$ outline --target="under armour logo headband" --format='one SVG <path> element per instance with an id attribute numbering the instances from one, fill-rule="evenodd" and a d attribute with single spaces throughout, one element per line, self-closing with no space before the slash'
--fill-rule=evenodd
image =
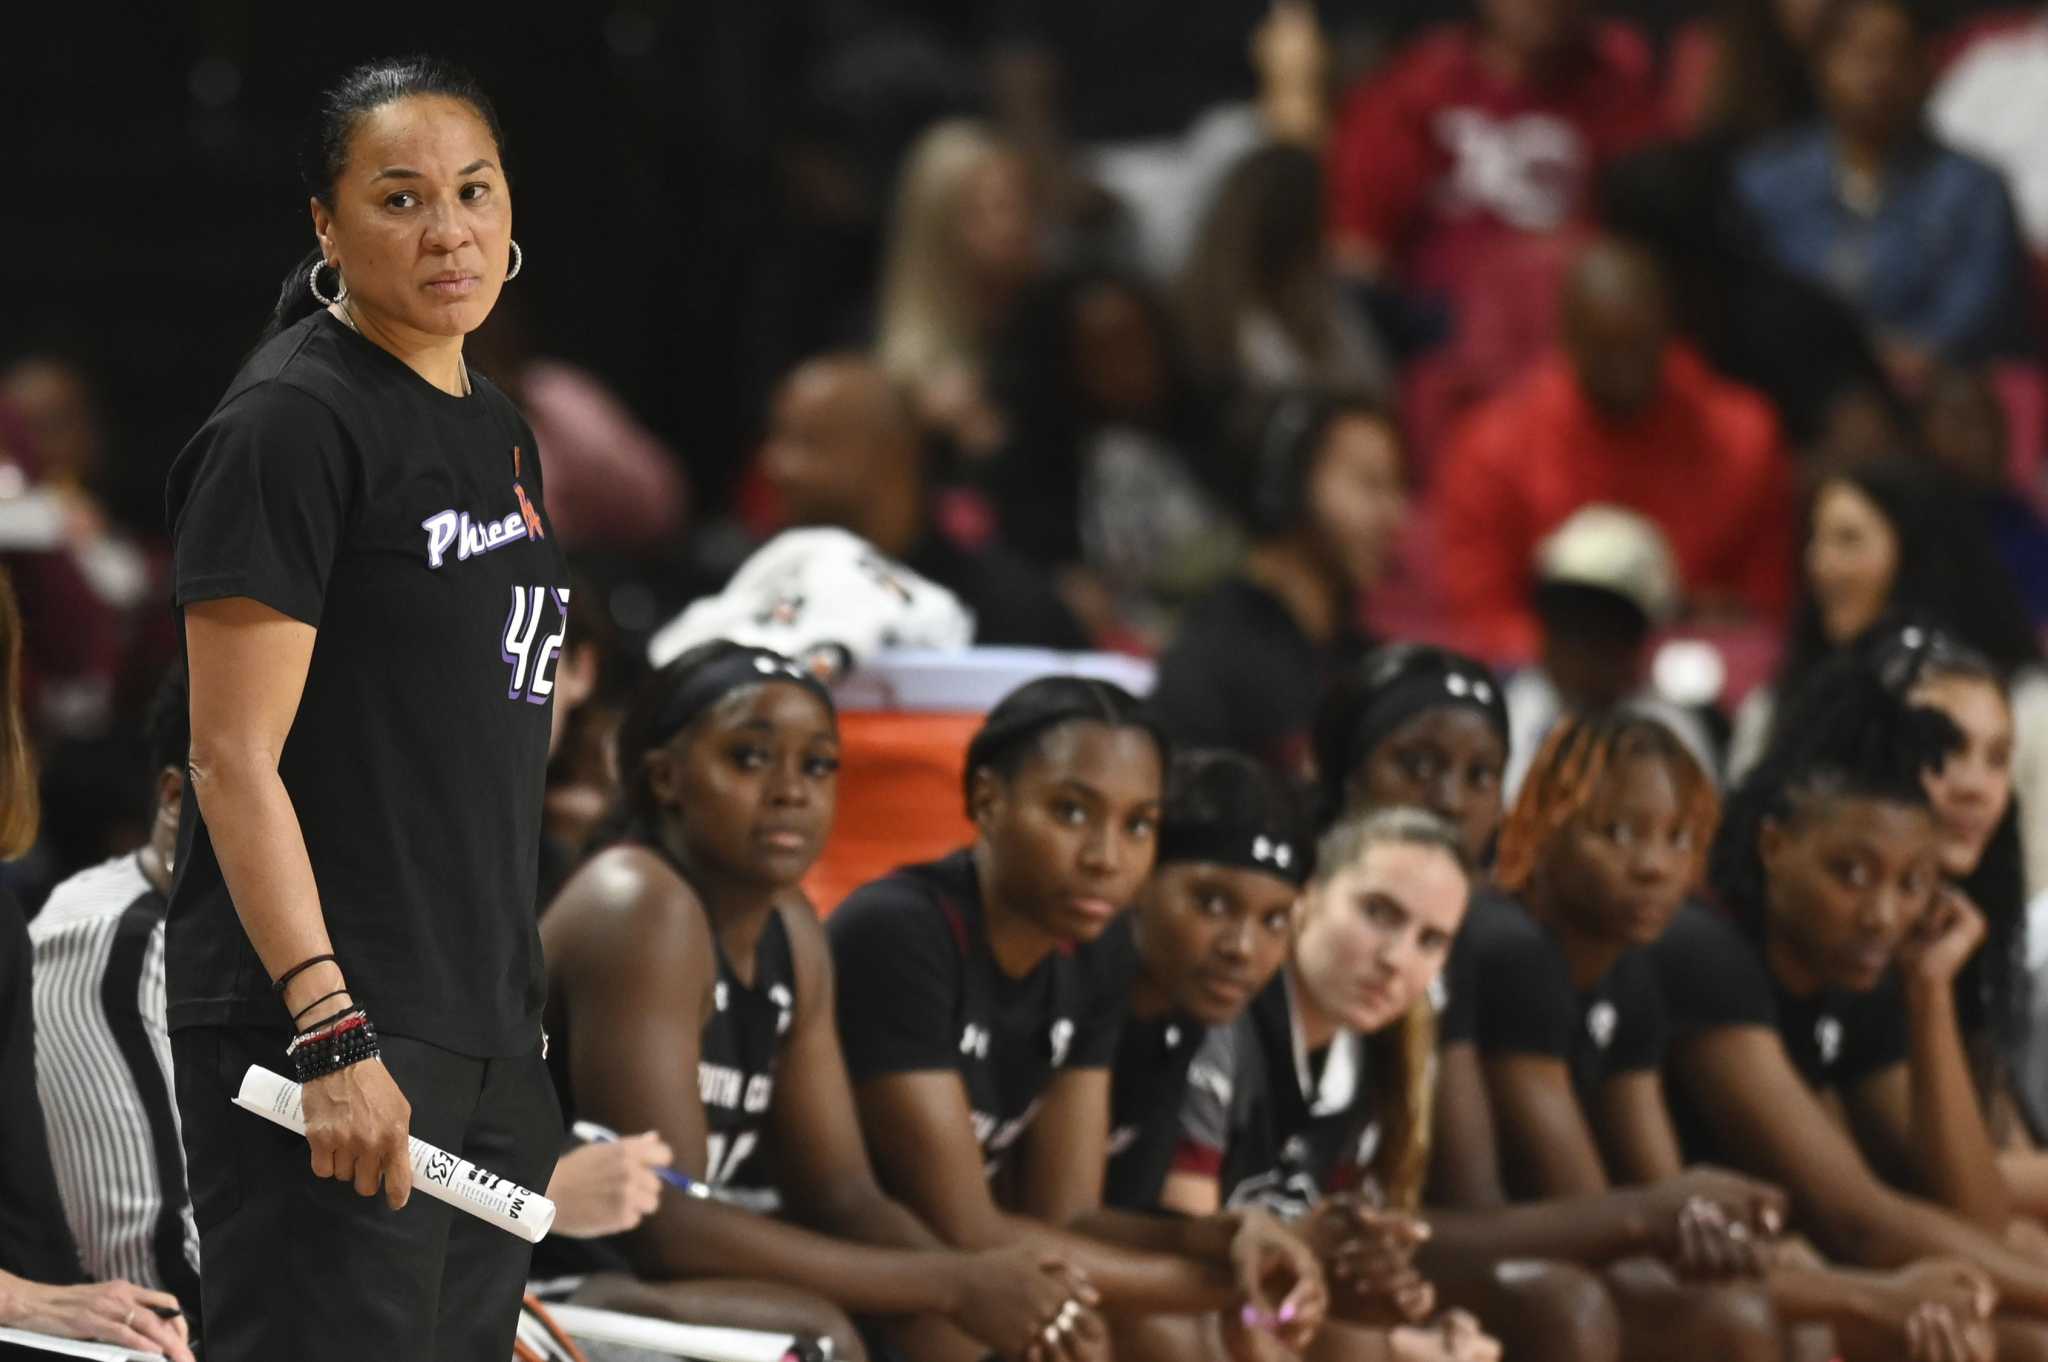
<path id="1" fill-rule="evenodd" d="M 1311 859 L 1308 848 L 1277 829 L 1221 821 L 1169 819 L 1161 828 L 1157 863 L 1162 866 L 1170 863 L 1197 862 L 1258 871 L 1299 886 L 1307 882 Z"/>

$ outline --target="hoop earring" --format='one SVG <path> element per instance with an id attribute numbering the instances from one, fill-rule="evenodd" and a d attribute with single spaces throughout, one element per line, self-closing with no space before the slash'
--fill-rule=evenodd
<path id="1" fill-rule="evenodd" d="M 338 267 L 329 266 L 327 261 L 322 260 L 314 265 L 308 275 L 308 287 L 314 298 L 324 306 L 335 306 L 345 302 L 349 295 L 345 281 L 342 277 Z M 333 268 L 337 285 L 336 294 L 332 297 L 321 294 L 318 287 L 319 273 L 324 268 Z"/>
<path id="2" fill-rule="evenodd" d="M 505 278 L 507 282 L 518 276 L 523 266 L 523 254 L 519 245 L 516 240 L 510 240 L 509 243 L 512 261 Z"/>

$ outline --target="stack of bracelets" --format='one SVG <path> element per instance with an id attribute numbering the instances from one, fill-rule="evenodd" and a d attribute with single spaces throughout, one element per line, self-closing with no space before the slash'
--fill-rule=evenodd
<path id="1" fill-rule="evenodd" d="M 376 1029 L 363 1008 L 352 1006 L 296 1033 L 285 1051 L 300 1084 L 324 1077 L 366 1060 L 381 1056 Z M 316 964 L 336 959 L 332 954 L 312 957 L 289 970 L 272 985 L 279 996 L 294 977 Z M 339 988 L 313 1001 L 294 1015 L 293 1022 L 322 1003 L 347 992 Z"/>
<path id="2" fill-rule="evenodd" d="M 380 1055 L 380 1049 L 374 1025 L 363 1008 L 353 1007 L 295 1036 L 287 1049 L 297 1080 L 303 1084 Z"/>

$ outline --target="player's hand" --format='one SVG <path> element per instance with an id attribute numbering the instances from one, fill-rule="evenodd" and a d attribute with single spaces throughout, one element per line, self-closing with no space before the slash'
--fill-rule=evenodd
<path id="1" fill-rule="evenodd" d="M 610 1142 L 582 1144 L 560 1157 L 545 1193 L 558 1207 L 551 1233 L 574 1238 L 593 1238 L 629 1231 L 658 1206 L 662 1185 L 654 1170 L 672 1164 L 673 1154 L 657 1133 L 651 1131 Z"/>
<path id="2" fill-rule="evenodd" d="M 1428 1238 L 1428 1226 L 1411 1215 L 1375 1208 L 1353 1193 L 1327 1198 L 1310 1213 L 1305 1231 L 1329 1278 L 1335 1312 L 1349 1321 L 1366 1324 L 1415 1323 L 1428 1317 L 1435 1307 L 1434 1290 L 1413 1266 L 1414 1251 Z"/>
<path id="3" fill-rule="evenodd" d="M 1428 1326 L 1407 1325 L 1396 1328 L 1389 1333 L 1389 1354 L 1393 1362 L 1498 1362 L 1502 1355 L 1501 1344 L 1485 1332 L 1476 1319 L 1465 1312 L 1452 1310 Z"/>
<path id="4" fill-rule="evenodd" d="M 1898 960 L 1909 982 L 1934 990 L 1946 990 L 1987 936 L 1986 918 L 1962 891 L 1944 885 L 1899 948 Z"/>
<path id="5" fill-rule="evenodd" d="M 952 1282 L 950 1318 L 955 1325 L 1002 1357 L 1037 1362 L 1060 1362 L 1074 1342 L 1084 1316 L 1099 1304 L 1099 1297 L 1084 1277 L 1059 1254 L 1041 1246 L 1017 1245 L 975 1252 L 950 1254 L 943 1262 Z"/>
<path id="6" fill-rule="evenodd" d="M 381 1185 L 388 1203 L 397 1210 L 409 1200 L 412 1172 L 409 1160 L 410 1105 L 381 1061 L 373 1057 L 303 1085 L 306 1133 L 311 1149 L 311 1169 L 315 1176 L 353 1183 L 360 1196 L 375 1196 Z"/>
<path id="7" fill-rule="evenodd" d="M 1319 1330 L 1328 1308 L 1328 1294 L 1320 1264 L 1311 1246 L 1263 1210 L 1247 1209 L 1227 1213 L 1237 1219 L 1228 1254 L 1240 1295 L 1240 1312 L 1247 1326 L 1269 1330 L 1292 1351 L 1303 1351 Z"/>
<path id="8" fill-rule="evenodd" d="M 1710 1167 L 1699 1167 L 1647 1188 L 1653 1227 L 1661 1254 L 1691 1280 L 1717 1280 L 1758 1275 L 1763 1267 L 1762 1243 L 1775 1238 L 1783 1229 L 1786 1201 L 1782 1190 L 1742 1175 Z"/>

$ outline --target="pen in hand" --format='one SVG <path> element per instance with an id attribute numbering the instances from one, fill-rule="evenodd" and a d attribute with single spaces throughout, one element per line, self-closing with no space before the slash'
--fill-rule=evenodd
<path id="1" fill-rule="evenodd" d="M 714 1194 L 709 1186 L 683 1173 L 668 1167 L 657 1167 L 651 1170 L 664 1182 L 688 1195 L 704 1199 L 710 1199 Z M 591 1121 L 579 1120 L 572 1124 L 571 1133 L 577 1138 L 587 1143 L 616 1143 L 622 1138 L 617 1132 Z"/>

